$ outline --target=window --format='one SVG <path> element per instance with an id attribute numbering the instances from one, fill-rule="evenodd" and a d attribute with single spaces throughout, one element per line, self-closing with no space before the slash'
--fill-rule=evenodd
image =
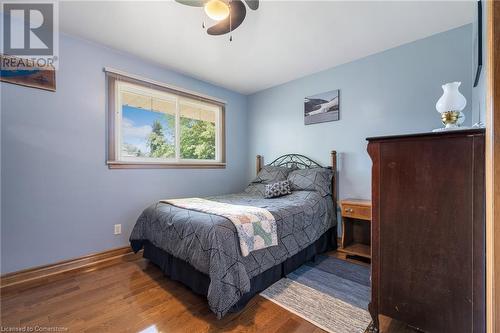
<path id="1" fill-rule="evenodd" d="M 132 80 L 117 79 L 113 76 L 108 75 L 109 83 L 109 94 L 110 122 L 108 165 L 112 168 L 148 168 L 167 167 L 220 168 L 225 166 L 224 155 L 224 104 L 212 101 L 200 96 L 188 94 L 184 92 L 151 84 L 146 84 Z"/>

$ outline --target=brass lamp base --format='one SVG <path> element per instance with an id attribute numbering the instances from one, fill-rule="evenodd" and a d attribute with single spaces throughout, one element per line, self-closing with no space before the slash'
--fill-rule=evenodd
<path id="1" fill-rule="evenodd" d="M 447 128 L 451 128 L 458 127 L 458 121 L 460 117 L 461 116 L 459 111 L 449 111 L 447 112 L 441 113 L 441 118 L 443 125 Z"/>
<path id="2" fill-rule="evenodd" d="M 462 112 L 458 111 L 447 111 L 449 112 L 445 112 L 441 113 L 441 117 L 442 123 L 446 127 L 433 130 L 435 132 L 445 131 L 452 130 L 457 130 L 464 129 L 466 128 L 460 126 L 463 121 L 462 122 L 464 116 Z"/>

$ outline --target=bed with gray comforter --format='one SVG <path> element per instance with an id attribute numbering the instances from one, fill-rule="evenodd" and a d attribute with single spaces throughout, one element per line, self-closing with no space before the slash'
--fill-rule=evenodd
<path id="1" fill-rule="evenodd" d="M 138 251 L 146 240 L 156 247 L 189 264 L 198 271 L 207 275 L 210 280 L 207 296 L 210 309 L 220 318 L 228 312 L 250 288 L 250 280 L 274 266 L 280 264 L 317 240 L 326 232 L 337 224 L 329 187 L 331 176 L 324 172 L 325 168 L 320 171 L 322 175 L 319 180 L 317 174 L 310 175 L 308 170 L 300 170 L 291 194 L 277 198 L 265 199 L 263 195 L 264 186 L 269 180 L 262 180 L 267 172 L 264 167 L 263 174 L 242 193 L 210 197 L 205 199 L 226 203 L 266 208 L 274 217 L 277 225 L 278 245 L 254 251 L 247 256 L 242 256 L 235 226 L 226 217 L 180 208 L 166 203 L 158 202 L 145 209 L 138 219 L 130 238 L 134 250 Z M 267 176 L 273 180 L 275 175 Z M 322 182 L 328 184 L 314 184 Z"/>

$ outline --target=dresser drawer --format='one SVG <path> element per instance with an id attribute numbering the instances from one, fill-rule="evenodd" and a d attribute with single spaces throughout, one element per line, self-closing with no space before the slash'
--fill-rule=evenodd
<path id="1" fill-rule="evenodd" d="M 348 204 L 343 204 L 342 207 L 342 216 L 344 217 L 348 217 L 366 220 L 371 220 L 371 207 L 354 205 Z"/>

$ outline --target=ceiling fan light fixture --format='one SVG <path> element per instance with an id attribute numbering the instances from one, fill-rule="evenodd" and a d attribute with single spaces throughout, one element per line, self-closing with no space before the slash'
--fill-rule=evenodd
<path id="1" fill-rule="evenodd" d="M 204 6 L 205 13 L 206 13 L 208 17 L 216 21 L 220 21 L 228 17 L 230 12 L 230 10 L 229 5 L 225 2 L 221 0 L 209 0 Z"/>

